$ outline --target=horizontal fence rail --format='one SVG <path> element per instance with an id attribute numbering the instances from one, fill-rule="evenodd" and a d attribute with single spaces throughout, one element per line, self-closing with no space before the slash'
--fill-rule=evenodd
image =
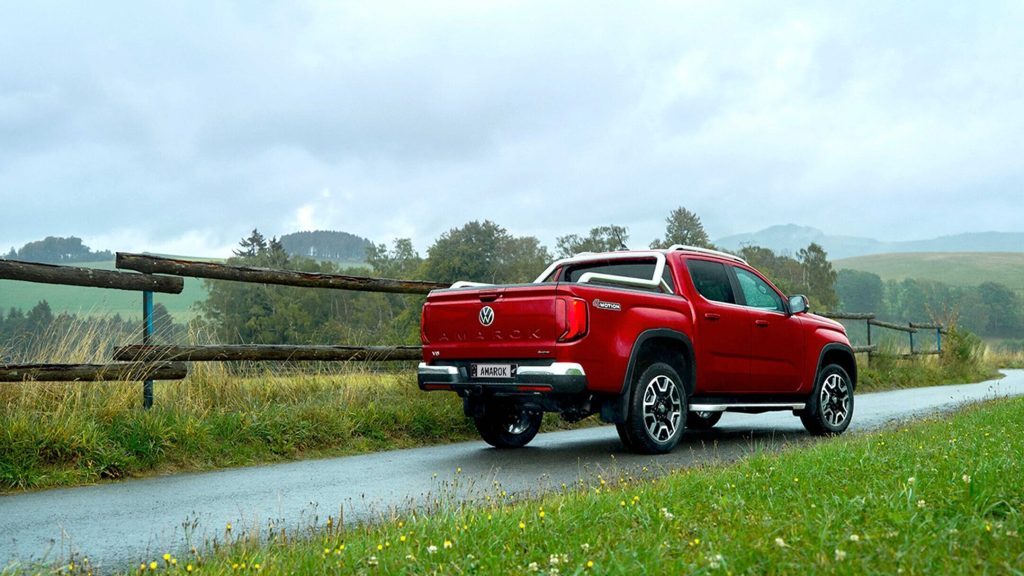
<path id="1" fill-rule="evenodd" d="M 907 325 L 904 325 L 872 319 L 867 320 L 868 325 L 871 325 L 909 333 L 916 333 L 918 330 Z"/>
<path id="2" fill-rule="evenodd" d="M 426 294 L 435 289 L 449 288 L 448 284 L 432 282 L 377 278 L 332 274 L 313 273 L 221 264 L 212 262 L 192 261 L 138 254 L 118 252 L 116 256 L 116 267 L 146 273 L 257 283 L 291 286 L 409 294 Z"/>
<path id="3" fill-rule="evenodd" d="M 866 325 L 867 345 L 852 346 L 855 353 L 867 353 L 869 357 L 879 354 L 879 349 L 877 345 L 872 343 L 872 326 L 907 333 L 909 338 L 909 354 L 896 354 L 895 357 L 910 358 L 920 355 L 941 355 L 942 335 L 949 333 L 942 324 L 932 323 L 920 323 L 908 322 L 906 325 L 877 320 L 875 313 L 824 312 L 820 315 L 837 320 L 851 320 L 864 321 Z M 925 350 L 915 349 L 915 335 L 921 330 L 929 330 L 935 332 L 935 350 Z"/>
<path id="4" fill-rule="evenodd" d="M 185 378 L 188 372 L 187 365 L 180 362 L 133 363 L 119 364 L 0 364 L 0 382 L 47 381 L 51 382 L 126 381 L 155 380 L 180 380 Z"/>
<path id="5" fill-rule="evenodd" d="M 837 312 L 824 312 L 820 315 L 830 318 L 835 319 L 860 320 L 872 320 L 877 316 L 873 313 L 859 313 Z"/>
<path id="6" fill-rule="evenodd" d="M 184 282 L 182 278 L 171 276 L 161 276 L 78 267 L 65 266 L 8 260 L 0 260 L 0 279 L 24 281 L 28 282 L 139 291 L 179 294 L 183 291 Z"/>
<path id="7" fill-rule="evenodd" d="M 114 360 L 143 361 L 336 361 L 410 361 L 422 359 L 422 346 L 332 346 L 270 345 L 213 345 L 207 346 L 131 345 L 116 349 L 114 356 Z"/>

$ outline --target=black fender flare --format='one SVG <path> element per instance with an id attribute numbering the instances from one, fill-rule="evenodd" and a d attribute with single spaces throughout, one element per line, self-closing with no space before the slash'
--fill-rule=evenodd
<path id="1" fill-rule="evenodd" d="M 824 367 L 824 358 L 829 352 L 838 351 L 843 355 L 848 357 L 852 370 L 848 370 L 849 376 L 851 377 L 853 389 L 856 390 L 857 381 L 858 381 L 856 356 L 851 346 L 837 342 L 831 342 L 822 347 L 820 351 L 814 378 L 814 387 L 816 387 L 818 378 Z"/>
<path id="2" fill-rule="evenodd" d="M 686 390 L 687 394 L 692 394 L 695 384 L 696 374 L 695 360 L 692 342 L 685 333 L 675 330 L 663 328 L 644 330 L 634 342 L 626 368 L 621 389 L 618 395 L 609 397 L 601 404 L 601 419 L 606 422 L 613 423 L 625 423 L 633 380 L 635 379 L 638 366 L 640 352 L 648 341 L 655 339 L 665 339 L 677 341 L 680 345 L 680 349 L 686 361 L 686 374 L 680 374 L 684 380 L 683 385 Z"/>

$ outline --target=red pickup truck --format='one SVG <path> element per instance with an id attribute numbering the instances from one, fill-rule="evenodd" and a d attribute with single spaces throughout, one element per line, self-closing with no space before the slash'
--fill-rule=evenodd
<path id="1" fill-rule="evenodd" d="M 463 398 L 465 414 L 473 419 L 484 441 L 498 448 L 524 447 L 538 432 L 544 412 L 556 412 L 572 422 L 597 413 L 604 422 L 614 423 L 625 446 L 643 454 L 672 451 L 686 428 L 705 429 L 715 426 L 724 411 L 755 413 L 776 410 L 792 410 L 811 434 L 826 435 L 843 433 L 852 419 L 857 368 L 853 351 L 842 324 L 809 313 L 806 296 L 787 297 L 741 258 L 723 252 L 675 245 L 665 250 L 586 253 L 554 262 L 530 285 L 492 285 L 464 282 L 431 292 L 422 310 L 423 361 L 417 370 L 420 389 L 453 391 Z"/>

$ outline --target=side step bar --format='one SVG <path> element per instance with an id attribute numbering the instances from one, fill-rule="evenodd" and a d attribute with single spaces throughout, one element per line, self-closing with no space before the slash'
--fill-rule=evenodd
<path id="1" fill-rule="evenodd" d="M 806 407 L 806 403 L 738 403 L 690 404 L 688 410 L 691 412 L 721 412 L 733 409 L 754 409 L 777 410 L 800 410 Z"/>

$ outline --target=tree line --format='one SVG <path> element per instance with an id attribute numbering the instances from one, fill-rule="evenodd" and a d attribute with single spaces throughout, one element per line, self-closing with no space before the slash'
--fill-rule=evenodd
<path id="1" fill-rule="evenodd" d="M 202 321 L 218 342 L 230 343 L 334 343 L 393 344 L 415 342 L 419 337 L 419 313 L 425 297 L 259 285 L 207 280 L 208 299 L 201 303 Z M 553 259 L 587 251 L 600 252 L 624 249 L 630 240 L 627 227 L 612 225 L 594 227 L 585 234 L 570 234 L 556 238 L 554 254 L 534 236 L 516 236 L 492 221 L 472 221 L 444 232 L 421 256 L 409 238 L 395 240 L 391 245 L 373 244 L 366 250 L 366 263 L 377 277 L 445 282 L 464 280 L 501 284 L 531 282 Z M 813 244 L 793 258 L 776 255 L 762 248 L 745 248 L 740 254 L 760 268 L 785 292 L 807 294 L 818 307 L 833 308 L 838 300 L 835 291 L 835 274 L 822 247 Z M 336 263 L 297 256 L 288 252 L 280 239 L 266 237 L 256 229 L 240 243 L 227 263 L 311 272 L 367 275 L 366 268 L 345 268 Z M 714 248 L 698 216 L 681 207 L 668 214 L 664 236 L 650 243 L 652 249 L 682 244 Z"/>
<path id="2" fill-rule="evenodd" d="M 68 237 L 58 237 L 50 236 L 42 240 L 30 242 L 19 249 L 12 247 L 5 257 L 9 260 L 18 260 L 31 262 L 55 264 L 64 264 L 113 260 L 114 256 L 109 250 L 93 251 L 88 246 L 84 245 L 82 239 L 74 236 Z"/>
<path id="3" fill-rule="evenodd" d="M 337 262 L 361 262 L 365 260 L 367 250 L 374 244 L 369 240 L 346 232 L 336 231 L 318 231 L 297 232 L 283 235 L 279 240 L 286 251 L 291 255 L 318 260 L 329 260 Z"/>
<path id="4" fill-rule="evenodd" d="M 884 281 L 874 273 L 841 269 L 838 273 L 836 285 L 843 310 L 851 312 L 874 312 L 880 319 L 893 321 L 918 320 L 933 320 L 946 324 L 954 323 L 980 336 L 994 338 L 1020 338 L 1024 333 L 1024 302 L 1016 292 L 1001 283 L 985 282 L 975 286 L 958 287 L 932 280 L 916 279 L 892 280 Z"/>
<path id="5" fill-rule="evenodd" d="M 39 361 L 53 356 L 77 353 L 109 359 L 115 346 L 141 342 L 142 327 L 140 318 L 126 319 L 119 314 L 108 316 L 81 315 L 64 312 L 54 314 L 48 302 L 43 299 L 27 312 L 13 307 L 5 311 L 0 308 L 0 363 Z M 155 341 L 163 343 L 187 343 L 188 326 L 176 322 L 163 304 L 157 303 L 154 307 L 153 321 Z M 77 341 L 100 349 L 76 350 Z M 53 358 L 64 362 L 67 358 Z"/>
<path id="6" fill-rule="evenodd" d="M 168 341 L 183 341 L 187 333 L 205 334 L 204 340 L 223 343 L 307 344 L 312 343 L 394 344 L 418 342 L 420 312 L 424 296 L 300 288 L 205 280 L 208 297 L 199 303 L 200 315 L 190 327 L 175 324 L 158 303 L 161 336 Z M 553 252 L 534 236 L 516 236 L 493 221 L 472 221 L 443 233 L 421 254 L 407 237 L 388 244 L 371 244 L 365 247 L 365 267 L 349 267 L 327 260 L 311 258 L 288 249 L 283 239 L 267 238 L 257 230 L 242 240 L 227 263 L 308 272 L 359 275 L 449 283 L 464 280 L 503 284 L 531 282 L 553 259 L 587 251 L 600 252 L 624 249 L 630 240 L 628 227 L 614 225 L 596 226 L 584 234 L 557 236 Z M 974 288 L 959 288 L 932 281 L 912 280 L 883 282 L 877 275 L 847 270 L 835 272 L 823 247 L 813 243 L 789 257 L 758 246 L 746 246 L 737 253 L 787 294 L 807 294 L 815 311 L 875 312 L 881 319 L 949 322 L 951 314 L 958 314 L 962 326 L 983 336 L 1009 338 L 1024 333 L 1024 314 L 1020 296 L 1004 286 L 990 282 Z M 64 315 L 55 318 L 44 301 L 27 313 L 15 309 L 0 315 L 0 341 L 9 341 L 66 322 L 88 323 L 94 320 Z M 666 217 L 664 235 L 648 244 L 652 248 L 667 248 L 675 243 L 715 249 L 697 215 L 680 206 Z M 115 318 L 111 324 L 137 334 L 138 325 Z"/>

